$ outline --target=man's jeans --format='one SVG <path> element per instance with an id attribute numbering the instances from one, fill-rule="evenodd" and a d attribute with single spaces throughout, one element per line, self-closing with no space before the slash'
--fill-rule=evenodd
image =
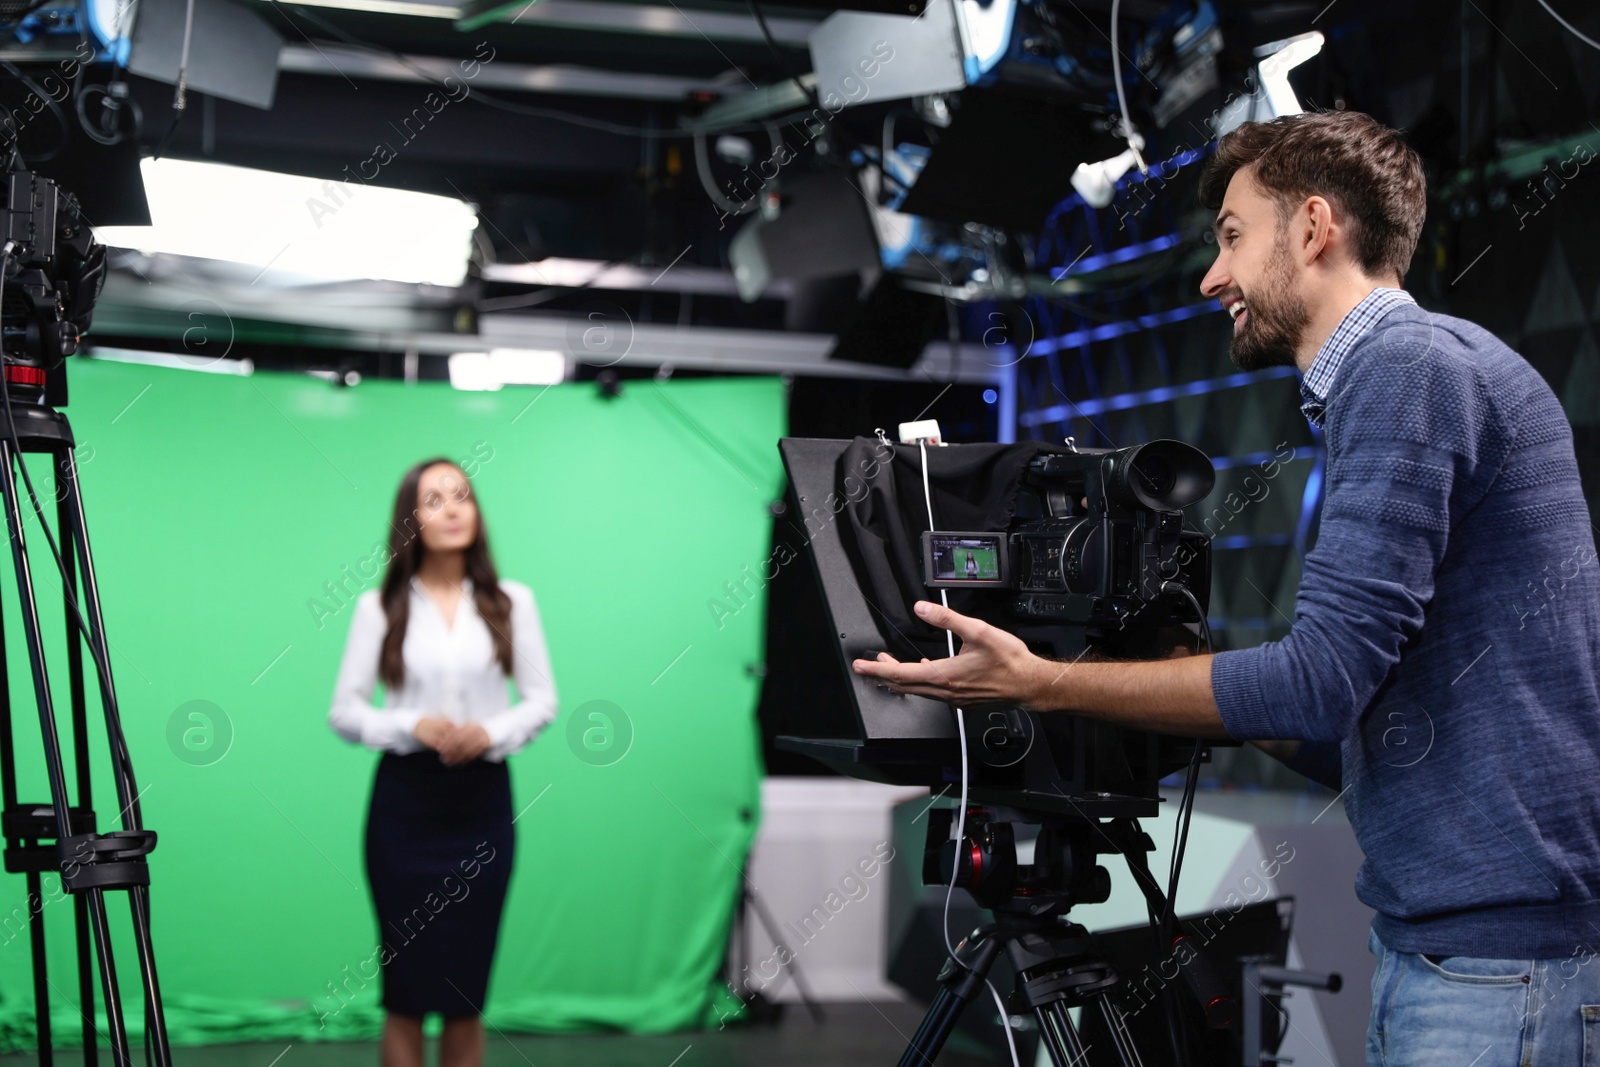
<path id="1" fill-rule="evenodd" d="M 1388 950 L 1372 932 L 1368 944 L 1378 961 L 1372 984 L 1373 1007 L 1368 1030 L 1367 1067 L 1600 1067 L 1600 961 L 1592 947 L 1566 958 L 1530 960 L 1427 956 Z"/>

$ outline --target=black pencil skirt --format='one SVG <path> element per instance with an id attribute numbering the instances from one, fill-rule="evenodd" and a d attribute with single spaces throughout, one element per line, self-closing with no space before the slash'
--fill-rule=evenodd
<path id="1" fill-rule="evenodd" d="M 366 870 L 378 920 L 383 1006 L 387 1012 L 416 1017 L 438 1012 L 447 1017 L 470 1017 L 482 1011 L 513 859 L 514 839 L 510 778 L 506 763 L 477 759 L 458 767 L 446 766 L 435 751 L 401 755 L 385 752 L 377 766 L 365 832 Z"/>

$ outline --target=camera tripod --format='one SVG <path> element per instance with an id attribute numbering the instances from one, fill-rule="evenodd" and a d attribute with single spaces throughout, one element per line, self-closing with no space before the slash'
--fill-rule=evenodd
<path id="1" fill-rule="evenodd" d="M 735 966 L 734 946 L 738 947 L 738 959 L 748 971 L 751 958 L 748 912 L 754 912 L 774 946 L 786 950 L 789 957 L 782 966 L 792 976 L 800 998 L 815 1023 L 824 1022 L 824 1013 L 815 1000 L 802 973 L 799 962 L 788 947 L 780 929 L 748 875 L 750 863 L 747 857 L 741 877 L 739 903 L 733 918 L 734 929 L 726 956 L 725 968 L 729 986 L 750 1010 L 751 1021 L 776 1024 L 784 1005 L 768 998 L 762 990 L 748 990 L 748 1001 L 736 990 L 741 971 Z"/>
<path id="2" fill-rule="evenodd" d="M 984 996 L 987 974 L 999 953 L 1005 950 L 1017 978 L 1017 991 L 1036 1015 L 1041 1038 L 1055 1067 L 1079 1067 L 1087 1052 L 1068 1014 L 1069 1007 L 1091 1005 L 1101 1013 L 1123 1066 L 1138 1067 L 1141 1063 L 1118 1005 L 1107 995 L 1120 980 L 1111 967 L 1099 958 L 1084 926 L 1018 915 L 1006 915 L 995 923 L 982 926 L 957 946 L 954 958 L 947 958 L 938 978 L 942 987 L 900 1061 L 900 1067 L 925 1067 L 934 1061 L 962 1010 L 975 998 Z"/>
<path id="3" fill-rule="evenodd" d="M 1019 813 L 969 807 L 969 818 L 978 828 L 959 842 L 948 840 L 952 809 L 931 811 L 922 881 L 963 887 L 996 917 L 961 941 L 939 971 L 940 989 L 898 1064 L 902 1067 L 930 1067 L 964 1009 L 985 992 L 987 974 L 1003 950 L 1016 977 L 1015 997 L 1035 1014 L 1042 1042 L 1055 1067 L 1081 1067 L 1088 1052 L 1068 1012 L 1079 1005 L 1100 1015 L 1120 1067 L 1141 1067 L 1142 1062 L 1115 996 L 1122 979 L 1100 954 L 1086 928 L 1066 918 L 1074 904 L 1103 902 L 1110 894 L 1109 872 L 1095 863 L 1097 852 L 1114 851 L 1124 854 L 1152 909 L 1159 914 L 1165 899 L 1150 876 L 1145 856 L 1152 844 L 1131 818 L 1109 820 L 1023 817 Z M 1196 997 L 1207 1025 L 1218 1029 L 1232 1023 L 1234 1003 L 1217 976 L 1192 946 L 1178 953 L 1182 933 L 1165 946 Z M 1031 866 L 1016 862 L 1015 821 L 1042 822 Z M 1174 1056 L 1180 1056 L 1179 1029 L 1172 1029 Z"/>
<path id="4" fill-rule="evenodd" d="M 0 611 L 0 832 L 5 837 L 4 870 L 26 874 L 38 1057 L 40 1065 L 52 1064 L 51 991 L 61 992 L 47 971 L 42 875 L 54 869 L 73 900 L 84 1064 L 98 1063 L 98 1037 L 90 939 L 97 957 L 106 1023 L 105 1035 L 115 1067 L 131 1066 L 128 1028 L 121 1002 L 105 894 L 110 890 L 127 890 L 143 990 L 146 1060 L 158 1067 L 169 1067 L 170 1056 L 150 933 L 149 874 L 145 857 L 156 845 L 156 832 L 142 828 L 138 793 L 121 726 L 73 450 L 75 442 L 66 416 L 42 403 L 16 402 L 17 392 L 43 383 L 40 369 L 8 362 L 3 369 L 8 395 L 0 426 L 0 497 L 10 538 L 21 622 L 26 642 L 51 797 L 48 803 L 18 801 L 17 760 L 4 651 L 4 611 Z M 75 804 L 69 794 L 23 524 L 24 505 L 15 468 L 27 452 L 48 454 L 53 464 L 62 589 L 67 624 L 66 649 L 77 795 Z M 122 828 L 99 833 L 93 807 L 81 619 L 97 675 Z"/>

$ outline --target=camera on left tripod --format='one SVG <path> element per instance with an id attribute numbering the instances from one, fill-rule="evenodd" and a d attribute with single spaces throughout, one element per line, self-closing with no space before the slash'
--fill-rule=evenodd
<path id="1" fill-rule="evenodd" d="M 83 334 L 88 330 L 106 274 L 106 249 L 97 242 L 75 196 L 40 174 L 15 168 L 4 176 L 6 199 L 0 210 L 0 245 L 10 245 L 9 254 L 4 255 L 3 302 L 0 306 L 0 326 L 7 383 L 15 399 L 60 407 L 68 402 L 64 360 L 77 351 Z"/>

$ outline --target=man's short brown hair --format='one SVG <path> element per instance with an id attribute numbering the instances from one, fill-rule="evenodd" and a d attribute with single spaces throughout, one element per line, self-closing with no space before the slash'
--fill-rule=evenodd
<path id="1" fill-rule="evenodd" d="M 1334 204 L 1349 232 L 1351 253 L 1366 274 L 1380 277 L 1392 271 L 1403 281 L 1418 242 L 1426 209 L 1425 179 L 1420 158 L 1399 133 L 1361 112 L 1327 110 L 1280 117 L 1267 122 L 1246 122 L 1223 136 L 1201 172 L 1199 197 L 1202 204 L 1213 211 L 1219 209 L 1232 176 L 1242 168 L 1251 167 L 1253 180 L 1275 201 L 1281 224 L 1311 195 L 1320 195 Z"/>

